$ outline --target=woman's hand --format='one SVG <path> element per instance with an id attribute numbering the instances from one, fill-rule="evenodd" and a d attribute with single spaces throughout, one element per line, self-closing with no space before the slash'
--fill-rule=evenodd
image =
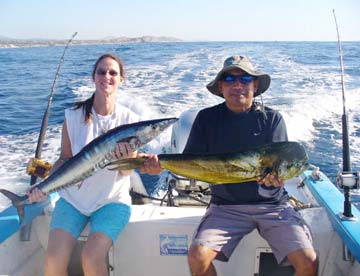
<path id="1" fill-rule="evenodd" d="M 158 156 L 155 154 L 147 154 L 141 153 L 143 154 L 139 154 L 138 157 L 146 157 L 148 158 L 145 162 L 143 166 L 140 168 L 140 172 L 142 173 L 146 173 L 152 175 L 157 175 L 161 173 L 163 169 L 160 166 L 159 159 L 158 161 Z"/>
<path id="2" fill-rule="evenodd" d="M 264 185 L 268 187 L 272 186 L 277 187 L 283 186 L 285 185 L 285 181 L 282 179 L 278 178 L 278 177 L 271 174 L 267 174 L 265 177 L 259 178 L 258 177 L 257 181 L 260 185 Z"/>
<path id="3" fill-rule="evenodd" d="M 27 193 L 29 202 L 32 203 L 44 201 L 48 198 L 44 193 L 37 188 L 34 188 Z"/>
<path id="4" fill-rule="evenodd" d="M 129 143 L 125 142 L 126 143 L 118 143 L 115 148 L 114 153 L 115 158 L 119 159 L 134 158 L 137 156 L 137 151 L 132 150 L 132 149 Z"/>

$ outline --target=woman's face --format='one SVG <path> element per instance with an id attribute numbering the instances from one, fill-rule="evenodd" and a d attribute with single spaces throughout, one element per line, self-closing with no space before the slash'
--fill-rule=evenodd
<path id="1" fill-rule="evenodd" d="M 110 57 L 106 57 L 99 62 L 95 71 L 94 80 L 96 88 L 96 92 L 103 94 L 107 96 L 115 94 L 120 84 L 122 83 L 123 79 L 120 74 L 120 68 L 118 63 Z"/>

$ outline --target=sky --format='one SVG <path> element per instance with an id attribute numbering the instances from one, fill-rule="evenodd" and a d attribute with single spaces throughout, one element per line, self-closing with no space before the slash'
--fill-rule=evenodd
<path id="1" fill-rule="evenodd" d="M 189 41 L 331 41 L 337 41 L 336 29 L 332 10 L 335 9 L 342 41 L 360 41 L 360 0 L 354 0 L 215 0 L 83 0 L 0 0 L 0 37 L 7 37 L 21 39 L 41 38 L 50 39 L 69 39 L 74 32 L 78 32 L 77 39 L 98 39 L 124 36 L 128 37 L 153 36 L 167 36 Z"/>

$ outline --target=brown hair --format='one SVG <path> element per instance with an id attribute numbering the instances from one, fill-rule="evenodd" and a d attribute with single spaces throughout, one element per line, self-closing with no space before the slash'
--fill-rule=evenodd
<path id="1" fill-rule="evenodd" d="M 93 67 L 92 76 L 93 80 L 95 80 L 95 76 L 97 67 L 100 62 L 104 59 L 106 58 L 110 58 L 117 62 L 119 66 L 120 72 L 120 76 L 123 80 L 125 78 L 124 73 L 124 65 L 122 61 L 119 57 L 114 54 L 110 53 L 106 53 L 99 57 L 95 63 Z M 95 95 L 95 93 L 93 93 L 93 95 L 89 98 L 83 101 L 76 102 L 74 105 L 74 109 L 84 108 L 83 109 L 83 110 L 85 114 L 85 123 L 89 122 L 89 121 L 91 117 L 91 113 Z"/>

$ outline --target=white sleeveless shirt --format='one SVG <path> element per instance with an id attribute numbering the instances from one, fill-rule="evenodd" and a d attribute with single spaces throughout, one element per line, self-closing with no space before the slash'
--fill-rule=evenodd
<path id="1" fill-rule="evenodd" d="M 58 194 L 85 215 L 89 215 L 96 210 L 109 203 L 123 203 L 129 205 L 131 204 L 131 198 L 129 193 L 130 187 L 130 176 L 122 176 L 116 171 L 111 171 L 105 168 L 98 171 L 93 175 L 83 181 L 80 188 L 76 185 L 60 190 Z M 104 128 L 110 129 L 120 125 L 131 123 L 139 121 L 139 116 L 124 106 L 116 105 L 113 114 L 108 116 L 101 116 L 94 113 L 88 123 L 85 123 L 85 116 L 82 108 L 78 109 L 65 109 L 65 118 L 73 156 L 77 154 L 82 148 L 94 139 L 102 134 Z"/>

